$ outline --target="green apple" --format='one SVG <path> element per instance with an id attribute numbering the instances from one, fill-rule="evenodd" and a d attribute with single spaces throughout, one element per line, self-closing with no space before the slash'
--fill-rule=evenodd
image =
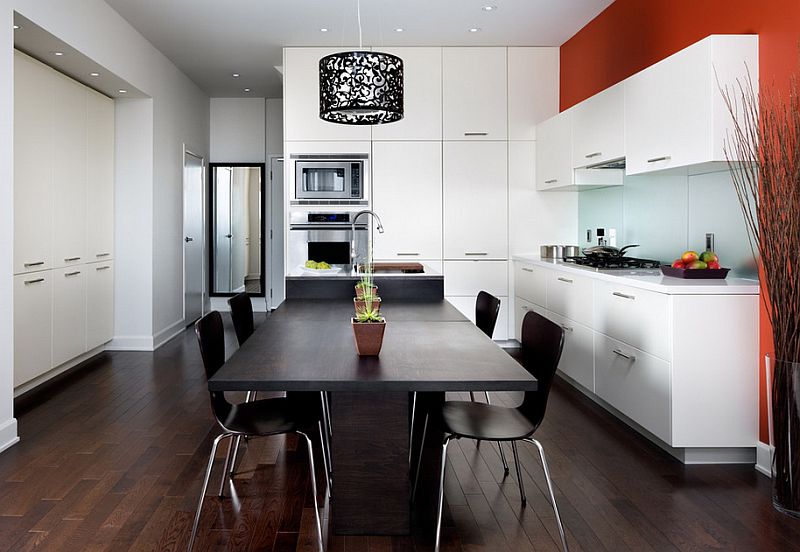
<path id="1" fill-rule="evenodd" d="M 712 251 L 708 250 L 701 253 L 699 257 L 699 260 L 706 263 L 714 262 L 718 262 L 718 256 Z"/>
<path id="2" fill-rule="evenodd" d="M 691 263 L 686 266 L 687 269 L 707 269 L 708 267 L 707 263 L 700 260 L 698 260 Z"/>

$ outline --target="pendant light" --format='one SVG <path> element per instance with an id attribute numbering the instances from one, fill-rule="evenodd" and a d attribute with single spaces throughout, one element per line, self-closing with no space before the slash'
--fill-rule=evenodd
<path id="1" fill-rule="evenodd" d="M 404 116 L 403 87 L 403 60 L 392 54 L 363 50 L 360 5 L 358 1 L 359 50 L 335 53 L 321 58 L 319 64 L 320 118 L 330 122 L 352 125 L 369 125 L 390 123 L 401 120 Z"/>

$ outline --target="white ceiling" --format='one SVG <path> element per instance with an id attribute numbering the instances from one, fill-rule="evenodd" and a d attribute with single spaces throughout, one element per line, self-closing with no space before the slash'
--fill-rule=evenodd
<path id="1" fill-rule="evenodd" d="M 248 96 L 280 97 L 282 93 L 280 76 L 274 67 L 282 64 L 281 48 L 285 46 L 357 46 L 356 0 L 105 0 L 212 97 L 233 97 Z M 406 46 L 417 45 L 468 46 L 479 45 L 559 46 L 609 5 L 613 0 L 361 0 L 363 39 L 364 46 Z M 497 10 L 483 11 L 485 5 L 497 6 Z M 469 33 L 468 28 L 480 28 L 481 32 Z M 235 71 L 241 75 L 237 80 L 231 76 Z M 252 89 L 249 95 L 243 91 L 245 87 Z M 321 27 L 329 29 L 327 33 L 320 32 Z M 394 30 L 399 27 L 405 30 L 401 33 Z"/>

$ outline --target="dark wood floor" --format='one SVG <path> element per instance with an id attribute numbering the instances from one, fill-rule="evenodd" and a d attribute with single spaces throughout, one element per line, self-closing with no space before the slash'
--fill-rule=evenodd
<path id="1" fill-rule="evenodd" d="M 154 353 L 104 353 L 85 369 L 17 406 L 21 443 L 0 455 L 0 551 L 46 550 L 63 551 L 182 550 L 186 545 L 207 455 L 217 430 L 212 422 L 203 373 L 193 333 L 186 332 Z M 800 551 L 800 522 L 779 515 L 771 508 L 769 480 L 747 466 L 682 466 L 562 383 L 553 390 L 546 420 L 538 435 L 546 450 L 571 551 L 668 551 L 683 550 Z M 315 537 L 305 449 L 292 437 L 251 440 L 236 478 L 234 499 L 206 498 L 197 550 L 313 551 Z M 496 447 L 464 441 L 451 445 L 446 486 L 447 500 L 443 551 L 557 551 L 558 536 L 535 451 L 520 449 L 529 506 L 521 508 L 514 472 L 504 480 Z M 328 551 L 391 551 L 432 550 L 432 535 L 427 531 L 407 538 L 326 536 Z M 514 397 L 497 393 L 495 401 L 513 404 Z"/>

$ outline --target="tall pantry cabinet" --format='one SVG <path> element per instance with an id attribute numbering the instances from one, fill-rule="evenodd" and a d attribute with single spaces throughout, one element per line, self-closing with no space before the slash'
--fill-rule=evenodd
<path id="1" fill-rule="evenodd" d="M 113 337 L 114 101 L 20 52 L 15 52 L 14 177 L 14 384 L 17 392 L 23 392 L 82 359 Z"/>

